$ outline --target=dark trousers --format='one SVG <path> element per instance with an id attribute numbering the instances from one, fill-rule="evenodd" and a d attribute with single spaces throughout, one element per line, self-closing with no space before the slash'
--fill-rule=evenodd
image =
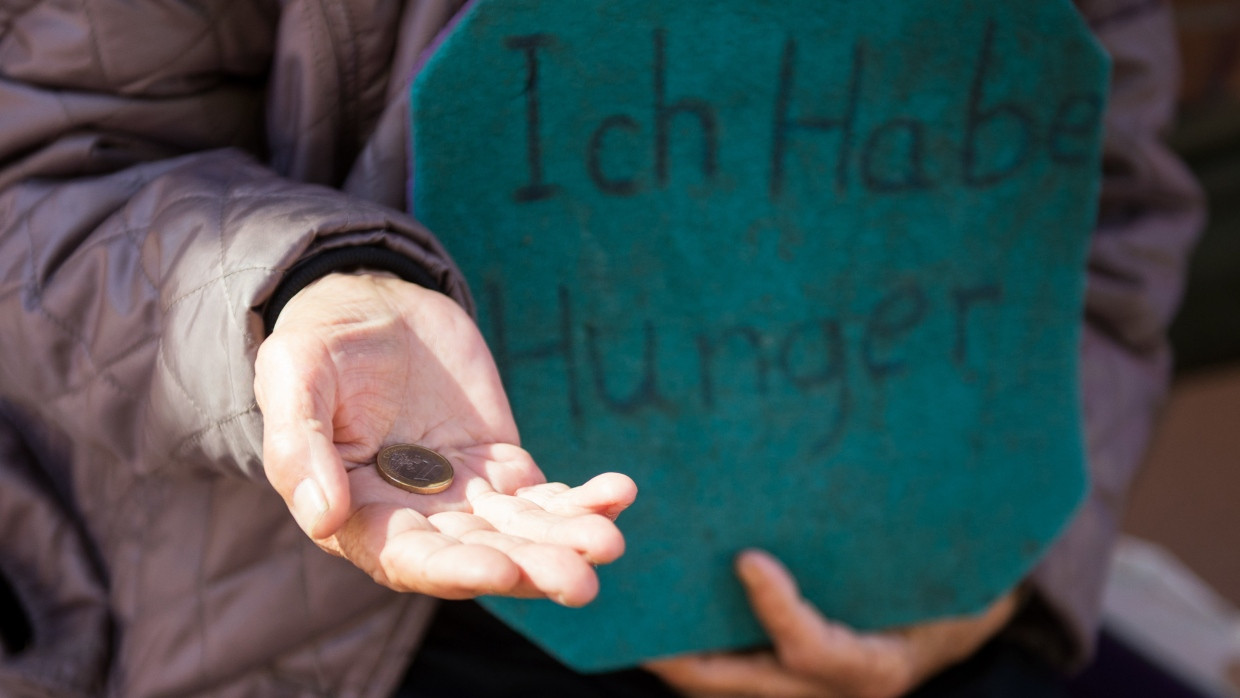
<path id="1" fill-rule="evenodd" d="M 677 698 L 677 694 L 650 673 L 637 669 L 597 674 L 581 674 L 571 670 L 516 633 L 473 602 L 443 602 L 421 647 L 394 698 L 526 698 L 530 696 L 556 696 L 592 698 Z M 1067 696 L 1063 680 L 1054 670 L 1016 646 L 999 640 L 992 642 L 967 661 L 941 674 L 913 694 L 917 698 L 1053 698 Z"/>

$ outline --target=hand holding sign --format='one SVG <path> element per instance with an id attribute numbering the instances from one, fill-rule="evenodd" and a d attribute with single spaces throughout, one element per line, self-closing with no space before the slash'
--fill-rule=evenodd
<path id="1" fill-rule="evenodd" d="M 519 447 L 517 431 L 491 357 L 472 321 L 457 304 L 445 296 L 390 277 L 330 275 L 303 289 L 283 310 L 274 332 L 259 349 L 254 389 L 264 416 L 264 467 L 306 533 L 327 551 L 345 557 L 389 588 L 465 599 L 482 594 L 546 597 L 565 605 L 584 605 L 597 594 L 598 582 L 592 564 L 613 562 L 624 550 L 624 540 L 612 520 L 635 498 L 634 482 L 621 474 L 600 475 L 578 488 L 547 482 L 529 454 Z M 412 494 L 391 486 L 370 466 L 381 446 L 399 442 L 419 443 L 445 454 L 457 473 L 449 489 L 433 495 Z"/>
<path id="2" fill-rule="evenodd" d="M 697 697 L 754 696 L 788 698 L 829 696 L 887 698 L 902 696 L 928 678 L 972 654 L 1009 621 L 1016 607 L 1016 592 L 1009 592 L 977 616 L 942 620 L 882 633 L 861 633 L 823 617 L 800 593 L 795 580 L 784 566 L 766 553 L 751 550 L 741 554 L 736 566 L 755 613 L 771 639 L 772 649 L 756 652 L 691 655 L 649 663 L 647 668 L 687 695 Z"/>

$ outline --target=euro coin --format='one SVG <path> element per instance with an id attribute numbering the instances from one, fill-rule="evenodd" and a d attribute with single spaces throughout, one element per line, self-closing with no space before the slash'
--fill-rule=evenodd
<path id="1" fill-rule="evenodd" d="M 421 494 L 435 494 L 448 488 L 453 481 L 454 470 L 447 458 L 433 450 L 413 444 L 397 444 L 384 447 L 377 456 L 376 466 L 379 473 L 390 484 L 410 492 Z"/>

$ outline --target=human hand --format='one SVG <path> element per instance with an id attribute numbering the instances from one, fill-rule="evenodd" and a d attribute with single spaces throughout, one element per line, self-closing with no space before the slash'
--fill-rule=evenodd
<path id="1" fill-rule="evenodd" d="M 254 391 L 264 418 L 263 462 L 268 479 L 285 500 L 301 528 L 323 549 L 348 559 L 386 587 L 454 599 L 490 594 L 549 598 L 569 606 L 583 605 L 595 597 L 599 585 L 592 565 L 611 562 L 622 554 L 625 540 L 612 520 L 633 501 L 637 488 L 626 475 L 601 474 L 578 488 L 547 482 L 529 454 L 519 446 L 518 433 L 492 357 L 471 318 L 449 297 L 386 275 L 331 274 L 304 288 L 284 307 L 271 335 L 259 347 Z M 372 465 L 380 448 L 393 443 L 415 443 L 440 452 L 452 462 L 456 476 L 450 488 L 433 496 L 408 493 L 383 481 Z"/>
<path id="2" fill-rule="evenodd" d="M 781 563 L 765 552 L 750 550 L 738 557 L 737 570 L 756 616 L 772 639 L 773 649 L 749 653 L 717 653 L 683 656 L 650 663 L 645 667 L 688 696 L 755 696 L 767 698 L 892 698 L 905 694 L 936 673 L 974 653 L 1011 618 L 1017 605 L 1015 591 L 1007 594 L 977 616 L 939 621 L 881 633 L 860 633 L 823 617 L 810 603 L 800 596 L 796 581 Z"/>

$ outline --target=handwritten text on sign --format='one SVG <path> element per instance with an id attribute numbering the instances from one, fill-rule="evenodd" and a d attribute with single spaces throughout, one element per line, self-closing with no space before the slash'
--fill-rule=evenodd
<path id="1" fill-rule="evenodd" d="M 994 22 L 986 24 L 969 80 L 961 80 L 959 99 L 960 122 L 954 148 L 935 150 L 946 162 L 930 163 L 928 149 L 935 126 L 913 116 L 893 117 L 880 122 L 867 131 L 858 132 L 858 111 L 870 103 L 866 80 L 867 49 L 862 42 L 855 43 L 848 60 L 848 80 L 833 111 L 821 114 L 800 112 L 795 97 L 798 88 L 813 90 L 815 85 L 797 73 L 798 40 L 786 38 L 777 64 L 769 66 L 770 88 L 764 96 L 769 104 L 769 135 L 766 146 L 765 188 L 774 199 L 783 192 L 788 160 L 799 138 L 834 137 L 834 156 L 820 168 L 837 192 L 846 191 L 855 177 L 868 192 L 889 193 L 932 188 L 939 185 L 990 186 L 1016 175 L 1029 160 L 1043 154 L 1056 164 L 1075 167 L 1090 161 L 1103 101 L 1098 88 L 1066 93 L 1047 105 L 987 99 L 986 91 L 994 55 Z M 668 95 L 667 31 L 657 28 L 652 35 L 653 59 L 649 75 L 633 75 L 634 82 L 644 80 L 652 86 L 645 111 L 605 115 L 587 138 L 568 153 L 545 153 L 542 95 L 547 77 L 541 67 L 540 52 L 564 44 L 563 40 L 546 33 L 505 37 L 504 46 L 523 57 L 525 73 L 525 160 L 528 181 L 513 193 L 516 201 L 529 202 L 555 196 L 562 187 L 547 178 L 546 158 L 566 155 L 583 160 L 585 174 L 601 194 L 634 197 L 649 189 L 668 186 L 673 121 L 685 118 L 700 130 L 699 166 L 702 178 L 710 181 L 719 175 L 722 125 L 720 112 L 708 97 Z M 625 171 L 609 166 L 609 151 L 644 149 L 650 158 L 645 171 Z"/>
<path id="2" fill-rule="evenodd" d="M 522 79 L 520 110 L 510 108 L 505 139 L 521 141 L 520 161 L 506 161 L 504 171 L 525 173 L 509 190 L 514 205 L 537 207 L 556 197 L 578 197 L 584 183 L 605 199 L 641 199 L 682 185 L 681 196 L 707 207 L 714 192 L 742 193 L 778 207 L 792 175 L 802 177 L 801 189 L 827 202 L 854 193 L 881 203 L 887 196 L 956 189 L 982 191 L 1016 180 L 1037 164 L 1053 172 L 1091 165 L 1103 98 L 1099 86 L 1071 87 L 1049 100 L 995 90 L 998 25 L 991 19 L 979 24 L 966 70 L 951 88 L 931 87 L 942 106 L 927 117 L 904 113 L 901 103 L 878 100 L 882 51 L 861 38 L 832 53 L 844 79 L 824 88 L 819 71 L 805 71 L 806 42 L 790 34 L 755 67 L 764 78 L 746 97 L 749 109 L 729 109 L 733 96 L 672 92 L 678 66 L 669 56 L 670 33 L 658 26 L 630 49 L 647 55 L 619 80 L 646 88 L 633 106 L 597 116 L 562 97 L 583 87 L 555 63 L 577 58 L 572 39 L 545 32 L 502 36 L 506 72 Z M 665 328 L 668 313 L 633 321 L 639 305 L 623 307 L 624 321 L 573 306 L 581 291 L 559 279 L 550 305 L 541 305 L 546 332 L 509 337 L 509 294 L 493 274 L 483 285 L 483 316 L 503 376 L 556 374 L 575 433 L 581 433 L 589 404 L 618 418 L 651 409 L 678 418 L 687 408 L 710 412 L 736 408 L 722 403 L 718 383 L 745 381 L 747 389 L 732 396 L 756 406 L 781 386 L 797 394 L 830 396 L 830 414 L 810 428 L 815 453 L 825 453 L 845 434 L 855 397 L 851 381 L 892 381 L 914 364 L 950 362 L 960 380 L 977 380 L 977 366 L 968 366 L 971 310 L 1003 300 L 1003 281 L 992 269 L 929 281 L 925 269 L 912 269 L 894 280 L 878 273 L 864 282 L 872 295 L 866 302 L 836 312 L 837 299 L 824 299 L 809 319 L 742 318 L 686 330 L 682 316 Z M 780 238 L 781 267 L 803 252 L 804 218 L 782 215 L 768 229 Z M 937 318 L 942 331 L 915 332 Z M 971 335 L 977 336 L 993 318 L 983 316 Z M 728 140 L 728 133 L 758 134 L 762 137 Z M 746 151 L 746 159 L 728 159 L 731 148 Z M 667 371 L 684 373 L 667 386 Z"/>
<path id="3" fill-rule="evenodd" d="M 910 282 L 890 289 L 862 316 L 821 316 L 784 327 L 761 328 L 751 323 L 729 325 L 692 333 L 690 346 L 669 345 L 651 319 L 645 319 L 635 337 L 616 339 L 617 331 L 586 319 L 579 323 L 570 289 L 559 285 L 555 335 L 547 341 L 532 344 L 528 336 L 518 347 L 508 333 L 502 288 L 489 283 L 484 301 L 491 312 L 490 343 L 502 376 L 528 371 L 564 375 L 565 402 L 573 417 L 574 431 L 580 431 L 586 414 L 582 403 L 594 403 L 613 415 L 627 415 L 645 409 L 678 415 L 688 400 L 704 411 L 734 410 L 737 406 L 721 404 L 720 383 L 733 386 L 742 381 L 748 384 L 743 395 L 730 394 L 731 399 L 747 401 L 749 407 L 763 407 L 763 398 L 783 386 L 802 396 L 824 395 L 836 405 L 833 418 L 819 421 L 813 451 L 823 453 L 843 435 L 851 410 L 850 382 L 862 375 L 873 382 L 894 379 L 907 370 L 909 363 L 950 359 L 962 379 L 974 377 L 977 368 L 969 365 L 970 322 L 978 305 L 998 303 L 1002 298 L 1002 286 L 996 281 L 929 290 L 923 282 Z M 950 324 L 949 341 L 939 348 L 945 356 L 925 356 L 925 343 L 909 348 L 900 346 L 936 313 Z M 661 349 L 675 355 L 689 355 L 696 384 L 681 385 L 681 392 L 672 392 L 660 379 Z M 637 357 L 617 362 L 631 367 L 621 375 L 609 375 L 607 355 Z M 845 329 L 857 340 L 847 342 Z"/>

